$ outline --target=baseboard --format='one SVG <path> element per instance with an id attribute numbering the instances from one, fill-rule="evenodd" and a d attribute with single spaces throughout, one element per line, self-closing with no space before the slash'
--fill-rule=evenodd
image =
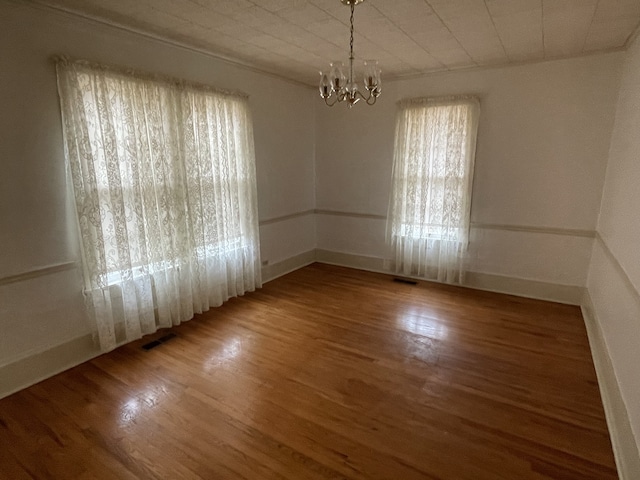
<path id="1" fill-rule="evenodd" d="M 550 301 L 572 305 L 580 305 L 585 291 L 584 287 L 569 285 L 565 285 L 507 276 L 477 272 L 467 272 L 465 275 L 465 281 L 464 286 L 481 290 L 503 293 L 524 297 Z"/>
<path id="2" fill-rule="evenodd" d="M 634 480 L 640 478 L 640 451 L 631 427 L 626 406 L 622 397 L 596 312 L 588 291 L 583 296 L 582 311 L 589 339 L 591 350 L 608 426 L 619 477 L 622 480 Z"/>
<path id="3" fill-rule="evenodd" d="M 465 281 L 462 286 L 479 290 L 489 291 L 574 305 L 580 305 L 584 294 L 584 288 L 579 286 L 563 285 L 519 278 L 476 272 L 466 272 Z M 393 274 L 392 268 L 385 268 L 385 260 L 381 258 L 317 249 L 316 254 L 316 261 L 324 263 L 382 273 Z M 426 280 L 416 277 L 417 280 L 425 281 Z"/>
<path id="4" fill-rule="evenodd" d="M 102 353 L 90 334 L 87 334 L 51 348 L 0 367 L 0 377 L 2 381 L 0 385 L 0 399 L 5 397 L 89 360 L 98 356 Z"/>
<path id="5" fill-rule="evenodd" d="M 384 260 L 380 258 L 332 251 L 320 249 L 316 249 L 316 261 L 322 263 L 353 268 L 380 273 L 392 274 L 392 272 L 384 268 Z"/>
<path id="6" fill-rule="evenodd" d="M 294 256 L 279 262 L 262 267 L 262 275 L 263 283 L 266 283 L 279 277 L 303 267 L 315 262 L 316 260 L 316 250 L 314 249 Z"/>

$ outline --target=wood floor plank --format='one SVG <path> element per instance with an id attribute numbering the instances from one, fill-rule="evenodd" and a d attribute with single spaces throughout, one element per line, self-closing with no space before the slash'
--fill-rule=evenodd
<path id="1" fill-rule="evenodd" d="M 391 281 L 391 276 L 314 263 L 170 330 L 178 336 L 147 352 L 140 347 L 150 339 L 136 341 L 0 401 L 0 479 L 293 479 L 297 480 L 456 479 L 490 480 L 615 479 L 617 474 L 585 328 L 578 307 L 423 282 L 415 286 Z"/>

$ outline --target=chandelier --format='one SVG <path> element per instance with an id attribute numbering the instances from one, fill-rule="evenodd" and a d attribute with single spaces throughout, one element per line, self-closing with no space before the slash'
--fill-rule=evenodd
<path id="1" fill-rule="evenodd" d="M 349 5 L 351 10 L 350 23 L 350 51 L 348 77 L 344 73 L 344 66 L 342 62 L 331 62 L 329 73 L 320 72 L 320 95 L 328 106 L 332 106 L 339 102 L 348 102 L 350 108 L 362 99 L 369 105 L 374 105 L 381 92 L 381 84 L 380 71 L 377 60 L 364 60 L 364 86 L 367 91 L 366 96 L 358 90 L 358 85 L 354 80 L 354 55 L 353 51 L 354 37 L 354 7 L 365 0 L 339 0 L 345 5 Z"/>

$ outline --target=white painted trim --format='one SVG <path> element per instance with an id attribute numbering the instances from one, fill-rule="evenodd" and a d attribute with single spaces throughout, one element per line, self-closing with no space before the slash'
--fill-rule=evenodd
<path id="1" fill-rule="evenodd" d="M 296 212 L 289 214 L 271 218 L 259 221 L 259 226 L 262 226 L 280 222 L 305 216 L 315 214 L 317 210 L 311 209 L 308 210 Z"/>
<path id="2" fill-rule="evenodd" d="M 331 210 L 317 209 L 316 208 L 315 213 L 321 215 L 334 216 L 338 216 L 356 218 L 365 218 L 377 220 L 387 220 L 387 215 L 382 215 L 363 213 L 351 212 Z"/>
<path id="3" fill-rule="evenodd" d="M 558 235 L 592 238 L 596 237 L 596 232 L 592 230 L 572 229 L 548 227 L 543 227 L 520 225 L 496 224 L 488 224 L 473 222 L 471 224 L 471 228 L 488 230 L 512 231 L 517 232 L 534 233 Z"/>
<path id="4" fill-rule="evenodd" d="M 464 286 L 481 290 L 507 294 L 528 298 L 536 299 L 578 306 L 581 302 L 584 292 L 584 287 L 573 285 L 566 285 L 540 281 L 536 280 L 492 274 L 480 272 L 466 272 L 465 277 Z"/>
<path id="5" fill-rule="evenodd" d="M 368 271 L 380 273 L 393 274 L 393 272 L 385 268 L 384 260 L 380 258 L 332 251 L 321 249 L 316 249 L 316 261 L 322 263 L 353 268 Z"/>
<path id="6" fill-rule="evenodd" d="M 78 365 L 98 356 L 102 353 L 90 334 L 87 334 L 35 354 L 0 367 L 0 377 L 2 381 L 0 385 L 0 399 L 9 395 Z"/>
<path id="7" fill-rule="evenodd" d="M 618 474 L 621 480 L 635 480 L 640 478 L 640 452 L 630 424 L 627 408 L 623 399 L 608 350 L 600 326 L 600 322 L 588 291 L 585 291 L 581 308 L 587 331 L 594 365 L 596 371 L 602 400 L 616 463 Z"/>
<path id="8" fill-rule="evenodd" d="M 603 252 L 620 277 L 626 285 L 640 309 L 640 293 L 632 281 L 625 269 L 617 258 L 613 253 L 605 239 L 601 236 L 600 232 L 596 232 L 596 240 L 601 244 Z"/>
<path id="9" fill-rule="evenodd" d="M 314 249 L 294 256 L 276 263 L 262 267 L 262 273 L 263 283 L 265 283 L 304 267 L 313 263 L 316 261 L 316 250 Z"/>
<path id="10" fill-rule="evenodd" d="M 6 285 L 20 282 L 36 278 L 77 268 L 78 266 L 77 262 L 67 262 L 44 267 L 38 268 L 17 274 L 3 277 L 0 277 L 0 287 Z"/>
<path id="11" fill-rule="evenodd" d="M 552 227 L 545 227 L 524 225 L 502 224 L 493 224 L 477 222 L 471 222 L 470 226 L 472 229 L 493 230 L 518 232 L 544 234 L 594 238 L 596 234 L 595 230 L 575 229 Z M 384 215 L 354 212 L 320 209 L 317 209 L 313 212 L 320 215 L 337 216 L 355 218 L 363 218 L 375 220 L 386 220 L 388 216 Z"/>
<path id="12" fill-rule="evenodd" d="M 584 288 L 580 286 L 555 284 L 541 281 L 476 272 L 466 272 L 465 277 L 465 283 L 459 286 L 473 289 L 487 291 L 574 305 L 580 305 L 584 294 Z M 387 261 L 381 258 L 316 249 L 316 261 L 329 264 L 354 268 L 369 271 L 394 275 L 393 262 L 389 261 L 389 268 L 385 268 Z M 410 277 L 422 282 L 431 281 L 418 277 Z"/>
<path id="13" fill-rule="evenodd" d="M 595 238 L 597 234 L 595 230 L 561 228 L 555 227 L 546 227 L 523 225 L 501 224 L 493 224 L 477 222 L 472 222 L 470 225 L 471 229 L 492 230 L 517 232 L 543 234 L 567 236 L 590 238 Z M 300 217 L 314 214 L 319 215 L 369 219 L 374 220 L 387 220 L 387 215 L 385 215 L 324 209 L 310 209 L 259 221 L 260 226 L 281 222 Z"/>

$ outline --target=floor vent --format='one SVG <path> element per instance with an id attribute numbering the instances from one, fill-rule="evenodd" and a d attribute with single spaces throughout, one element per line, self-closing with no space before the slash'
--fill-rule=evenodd
<path id="1" fill-rule="evenodd" d="M 177 335 L 173 333 L 169 333 L 155 340 L 142 345 L 143 350 L 150 350 L 176 337 Z"/>
<path id="2" fill-rule="evenodd" d="M 414 280 L 403 278 L 399 278 L 397 277 L 392 280 L 395 282 L 402 283 L 412 285 L 417 285 L 418 282 Z"/>

